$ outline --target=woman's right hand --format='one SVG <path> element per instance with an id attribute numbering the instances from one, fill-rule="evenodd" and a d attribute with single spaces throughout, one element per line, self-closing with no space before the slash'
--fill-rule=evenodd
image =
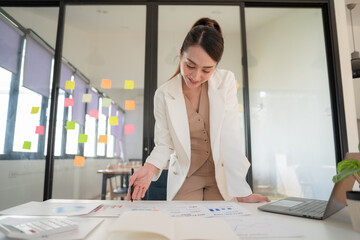
<path id="1" fill-rule="evenodd" d="M 131 198 L 131 186 L 135 185 L 134 186 L 134 190 L 132 194 L 132 199 L 135 200 L 139 199 L 144 197 L 154 175 L 159 169 L 153 165 L 149 163 L 145 163 L 145 165 L 136 171 L 134 173 L 130 178 L 129 182 L 129 186 L 127 196 L 127 198 L 128 202 Z"/>

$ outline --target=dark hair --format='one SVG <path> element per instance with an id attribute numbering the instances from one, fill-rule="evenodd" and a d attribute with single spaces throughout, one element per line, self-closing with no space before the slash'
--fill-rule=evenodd
<path id="1" fill-rule="evenodd" d="M 191 46 L 197 45 L 202 47 L 211 58 L 217 63 L 220 61 L 224 50 L 224 42 L 221 29 L 217 21 L 209 18 L 201 18 L 195 22 L 186 36 L 181 47 L 180 52 L 181 55 Z M 176 76 L 180 71 L 180 63 L 175 73 L 170 79 Z"/>

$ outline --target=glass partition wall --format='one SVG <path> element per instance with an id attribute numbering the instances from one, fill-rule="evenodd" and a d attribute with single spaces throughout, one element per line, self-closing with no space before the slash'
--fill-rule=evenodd
<path id="1" fill-rule="evenodd" d="M 143 160 L 143 152 L 150 153 L 148 139 L 153 139 L 152 107 L 151 103 L 155 89 L 169 79 L 177 69 L 182 41 L 194 22 L 201 17 L 209 17 L 218 21 L 222 27 L 225 43 L 225 52 L 218 67 L 234 72 L 238 85 L 239 114 L 243 131 L 243 143 L 240 147 L 247 154 L 252 163 L 250 183 L 254 191 L 274 199 L 286 196 L 299 196 L 326 199 L 332 187 L 331 176 L 335 173 L 336 149 L 347 149 L 333 133 L 337 131 L 345 131 L 334 116 L 332 110 L 340 107 L 331 105 L 341 102 L 329 89 L 334 89 L 329 63 L 332 54 L 326 51 L 325 40 L 330 37 L 328 19 L 324 18 L 324 8 L 307 4 L 277 8 L 268 4 L 264 7 L 251 7 L 241 2 L 206 2 L 172 5 L 155 2 L 140 1 L 133 5 L 100 5 L 76 5 L 75 1 L 65 1 L 65 22 L 62 43 L 62 55 L 54 141 L 54 170 L 52 198 L 99 199 L 102 179 L 97 170 L 104 169 L 109 165 L 134 160 Z M 25 202 L 42 200 L 43 194 L 45 161 L 48 134 L 56 35 L 59 7 L 2 7 L 0 18 L 0 99 L 3 103 L 0 107 L 0 123 L 0 164 L 2 171 L 0 185 L 0 210 Z"/>

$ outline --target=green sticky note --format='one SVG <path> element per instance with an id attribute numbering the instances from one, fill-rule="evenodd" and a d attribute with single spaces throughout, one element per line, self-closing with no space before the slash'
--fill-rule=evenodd
<path id="1" fill-rule="evenodd" d="M 75 121 L 67 121 L 66 129 L 68 130 L 72 130 L 75 129 Z"/>
<path id="2" fill-rule="evenodd" d="M 32 107 L 31 112 L 31 114 L 35 114 L 38 113 L 39 109 L 39 107 Z"/>
<path id="3" fill-rule="evenodd" d="M 111 116 L 113 117 L 109 117 L 110 126 L 111 125 L 118 125 L 118 117 L 116 116 Z"/>
<path id="4" fill-rule="evenodd" d="M 111 99 L 109 98 L 103 98 L 102 101 L 102 106 L 105 107 L 109 107 L 111 103 Z"/>
<path id="5" fill-rule="evenodd" d="M 29 141 L 24 141 L 23 145 L 23 149 L 26 149 L 30 150 L 31 146 L 31 142 Z"/>
<path id="6" fill-rule="evenodd" d="M 78 142 L 81 143 L 86 143 L 87 141 L 88 135 L 84 134 L 80 134 L 79 137 L 79 138 Z"/>

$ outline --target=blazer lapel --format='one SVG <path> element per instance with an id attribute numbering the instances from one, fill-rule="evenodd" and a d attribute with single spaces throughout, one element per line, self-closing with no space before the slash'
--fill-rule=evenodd
<path id="1" fill-rule="evenodd" d="M 217 73 L 214 73 L 212 77 L 209 79 L 208 84 L 209 88 L 208 89 L 210 118 L 210 137 L 212 150 L 213 154 L 213 158 L 216 166 L 218 162 L 220 154 L 220 134 L 225 113 L 224 102 L 225 104 L 225 89 L 219 88 L 221 79 L 216 78 Z"/>
<path id="2" fill-rule="evenodd" d="M 167 104 L 171 125 L 174 130 L 176 135 L 184 150 L 189 160 L 190 160 L 191 154 L 190 136 L 189 129 L 187 113 L 186 109 L 185 102 L 182 90 L 182 84 L 180 74 L 172 80 L 172 84 L 169 85 L 168 90 L 168 94 L 165 100 Z"/>

